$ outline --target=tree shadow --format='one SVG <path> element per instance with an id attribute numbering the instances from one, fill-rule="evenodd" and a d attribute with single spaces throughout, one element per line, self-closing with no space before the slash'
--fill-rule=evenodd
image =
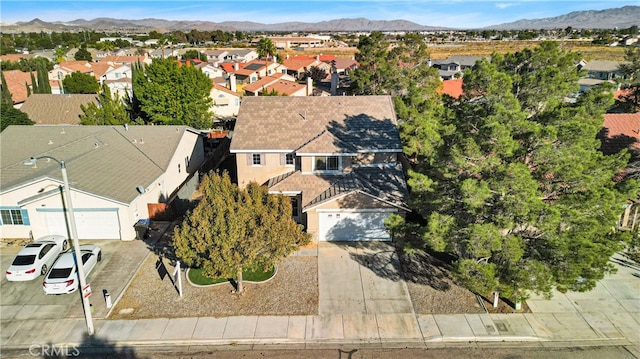
<path id="1" fill-rule="evenodd" d="M 337 244 L 344 248 L 348 248 L 350 258 L 362 266 L 370 270 L 379 277 L 394 281 L 398 281 L 402 279 L 401 268 L 394 246 L 388 243 L 382 242 L 344 242 Z"/>
<path id="2" fill-rule="evenodd" d="M 75 357 L 76 358 L 120 358 L 135 359 L 148 357 L 136 353 L 135 347 L 125 346 L 121 346 L 97 336 L 91 336 L 85 334 L 81 343 L 74 345 L 62 344 L 64 345 L 49 343 L 45 345 L 35 347 L 31 346 L 28 353 L 32 356 L 50 359 Z"/>

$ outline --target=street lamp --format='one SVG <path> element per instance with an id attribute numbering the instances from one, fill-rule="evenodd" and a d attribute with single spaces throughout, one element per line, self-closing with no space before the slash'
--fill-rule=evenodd
<path id="1" fill-rule="evenodd" d="M 91 337 L 94 333 L 94 328 L 92 315 L 90 309 L 89 297 L 84 295 L 83 290 L 86 285 L 86 277 L 82 261 L 82 257 L 79 246 L 77 230 L 69 183 L 67 175 L 66 166 L 64 160 L 59 160 L 50 156 L 42 155 L 44 156 L 32 157 L 29 160 L 24 162 L 24 165 L 35 166 L 38 159 L 52 159 L 60 165 L 64 184 L 64 191 L 66 195 L 62 197 L 66 204 L 69 214 L 68 218 L 70 226 L 71 238 L 73 244 L 76 264 L 79 281 L 80 294 L 82 301 L 83 309 L 86 321 L 88 333 Z"/>

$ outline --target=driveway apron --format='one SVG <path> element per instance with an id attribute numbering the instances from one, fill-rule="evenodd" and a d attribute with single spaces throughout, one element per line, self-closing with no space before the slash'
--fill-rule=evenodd
<path id="1" fill-rule="evenodd" d="M 319 315 L 352 314 L 413 314 L 413 308 L 405 282 L 401 278 L 398 259 L 393 246 L 383 242 L 324 242 L 319 245 L 318 253 Z"/>

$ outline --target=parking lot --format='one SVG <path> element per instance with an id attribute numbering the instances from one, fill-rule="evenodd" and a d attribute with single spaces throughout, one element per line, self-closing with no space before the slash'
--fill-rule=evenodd
<path id="1" fill-rule="evenodd" d="M 0 315 L 3 325 L 10 321 L 22 321 L 32 319 L 49 319 L 80 318 L 84 317 L 79 291 L 70 294 L 58 295 L 46 295 L 42 289 L 43 275 L 32 281 L 22 282 L 9 282 L 4 274 L 16 255 L 23 246 L 12 246 L 3 248 L 0 257 L 0 267 L 2 271 L 2 279 L 0 283 Z M 104 291 L 108 291 L 113 303 L 124 289 L 143 260 L 149 252 L 144 242 L 140 241 L 127 242 L 111 240 L 101 241 L 81 241 L 81 244 L 93 244 L 99 246 L 102 250 L 102 259 L 88 276 L 87 283 L 91 285 L 92 294 L 89 298 L 92 308 L 94 319 L 105 318 L 109 310 L 106 306 Z"/>

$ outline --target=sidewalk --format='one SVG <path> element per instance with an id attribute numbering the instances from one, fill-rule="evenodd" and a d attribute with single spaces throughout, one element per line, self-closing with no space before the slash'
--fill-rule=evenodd
<path id="1" fill-rule="evenodd" d="M 20 349 L 28 350 L 30 345 L 43 344 L 65 346 L 157 346 L 172 345 L 179 346 L 262 345 L 276 345 L 280 348 L 299 349 L 323 347 L 330 345 L 352 345 L 372 347 L 438 347 L 474 343 L 489 345 L 502 345 L 506 342 L 526 342 L 530 346 L 578 346 L 623 345 L 631 347 L 635 355 L 640 357 L 640 340 L 637 322 L 631 317 L 616 316 L 612 317 L 598 313 L 544 314 L 463 314 L 441 315 L 385 314 L 368 315 L 354 314 L 315 316 L 259 316 L 180 318 L 171 319 L 95 320 L 96 335 L 87 341 L 85 322 L 79 319 L 3 322 L 2 335 L 2 346 L 3 350 Z"/>

